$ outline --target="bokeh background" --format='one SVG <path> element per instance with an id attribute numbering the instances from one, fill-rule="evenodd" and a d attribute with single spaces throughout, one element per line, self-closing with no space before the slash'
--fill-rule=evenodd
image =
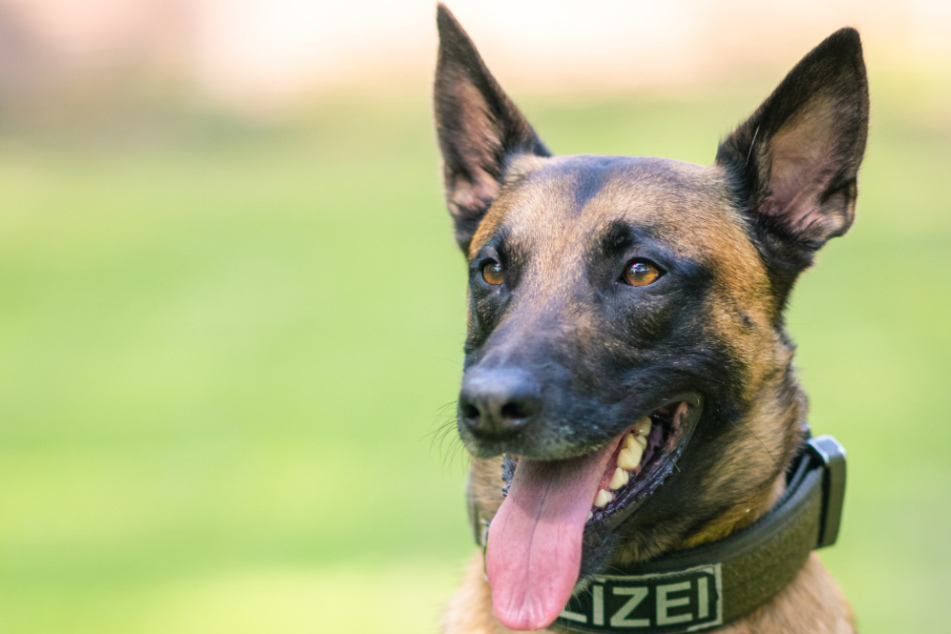
<path id="1" fill-rule="evenodd" d="M 463 340 L 465 269 L 443 207 L 428 98 L 435 51 L 434 5 L 427 1 L 337 3 L 309 0 L 0 0 L 0 632 L 435 632 L 440 607 L 453 592 L 472 548 L 463 502 L 466 458 L 451 430 Z M 859 26 L 866 46 L 873 110 L 856 225 L 848 237 L 831 243 L 797 288 L 788 316 L 816 432 L 836 434 L 849 450 L 850 479 L 841 542 L 821 554 L 850 598 L 863 633 L 945 632 L 951 619 L 951 368 L 951 4 L 938 0 L 789 1 L 451 1 L 488 63 L 555 152 L 659 155 L 708 164 L 720 139 L 759 103 L 803 54 L 840 25 Z"/>

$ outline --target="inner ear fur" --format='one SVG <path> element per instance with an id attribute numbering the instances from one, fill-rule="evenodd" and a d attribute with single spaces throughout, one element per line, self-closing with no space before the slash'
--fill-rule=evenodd
<path id="1" fill-rule="evenodd" d="M 472 41 L 455 18 L 444 5 L 438 4 L 437 23 L 440 41 L 434 88 L 434 106 L 437 136 L 443 159 L 444 185 L 447 205 L 455 223 L 455 239 L 465 254 L 473 236 L 486 211 L 498 195 L 506 164 L 513 156 L 527 153 L 543 156 L 551 155 L 524 117 L 487 69 Z"/>
<path id="2" fill-rule="evenodd" d="M 735 189 L 766 260 L 776 270 L 786 272 L 786 286 L 790 285 L 799 271 L 811 264 L 814 252 L 832 237 L 843 235 L 853 223 L 857 191 L 856 178 L 866 144 L 868 119 L 868 88 L 860 38 L 855 29 L 845 28 L 834 33 L 801 60 L 751 117 L 737 128 L 719 147 L 716 162 L 726 168 L 734 180 Z"/>

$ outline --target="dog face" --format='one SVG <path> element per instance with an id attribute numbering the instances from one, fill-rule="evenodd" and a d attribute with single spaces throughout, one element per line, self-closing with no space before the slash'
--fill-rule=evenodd
<path id="1" fill-rule="evenodd" d="M 796 277 L 829 238 L 843 234 L 853 221 L 857 174 L 865 144 L 868 106 L 865 71 L 857 32 L 845 29 L 834 34 L 802 60 L 764 104 L 720 146 L 714 166 L 702 167 L 665 159 L 592 156 L 553 157 L 486 68 L 467 35 L 443 6 L 438 17 L 441 43 L 435 85 L 435 110 L 448 202 L 457 240 L 469 262 L 468 336 L 458 418 L 461 439 L 474 458 L 472 494 L 479 514 L 491 521 L 486 558 L 496 616 L 511 629 L 540 629 L 552 622 L 573 592 L 610 564 L 624 564 L 725 534 L 743 524 L 742 508 L 762 505 L 801 441 L 804 401 L 791 371 L 792 347 L 783 330 L 781 313 Z"/>

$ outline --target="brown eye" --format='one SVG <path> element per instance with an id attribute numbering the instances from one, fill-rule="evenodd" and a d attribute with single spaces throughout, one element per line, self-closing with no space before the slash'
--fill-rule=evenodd
<path id="1" fill-rule="evenodd" d="M 501 285 L 503 282 L 502 266 L 500 263 L 492 261 L 485 264 L 482 269 L 482 276 L 485 282 L 491 285 Z"/>
<path id="2" fill-rule="evenodd" d="M 660 277 L 661 273 L 657 266 L 649 262 L 637 260 L 631 263 L 625 272 L 624 279 L 629 285 L 637 287 L 645 286 L 653 283 Z"/>

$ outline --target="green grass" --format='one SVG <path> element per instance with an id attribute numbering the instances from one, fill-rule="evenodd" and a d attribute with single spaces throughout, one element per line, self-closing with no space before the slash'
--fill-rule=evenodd
<path id="1" fill-rule="evenodd" d="M 40 142 L 12 134 L 0 147 L 0 289 L 0 632 L 433 632 L 440 604 L 450 597 L 471 548 L 463 502 L 465 460 L 455 440 L 437 433 L 452 417 L 460 369 L 464 319 L 464 269 L 444 211 L 427 104 L 422 96 L 390 107 L 355 101 L 318 106 L 285 125 L 262 129 L 205 122 L 161 144 Z M 832 242 L 797 288 L 789 318 L 817 432 L 837 434 L 849 450 L 850 480 L 841 544 L 822 554 L 852 601 L 863 632 L 942 632 L 951 612 L 942 594 L 951 582 L 951 428 L 946 419 L 951 407 L 951 197 L 946 182 L 951 130 L 941 114 L 950 100 L 921 83 L 885 79 L 873 86 L 873 122 L 856 227 L 846 239 Z M 526 109 L 549 145 L 558 152 L 654 154 L 709 164 L 718 139 L 757 104 L 768 85 L 704 95 L 566 103 L 527 99 Z"/>

